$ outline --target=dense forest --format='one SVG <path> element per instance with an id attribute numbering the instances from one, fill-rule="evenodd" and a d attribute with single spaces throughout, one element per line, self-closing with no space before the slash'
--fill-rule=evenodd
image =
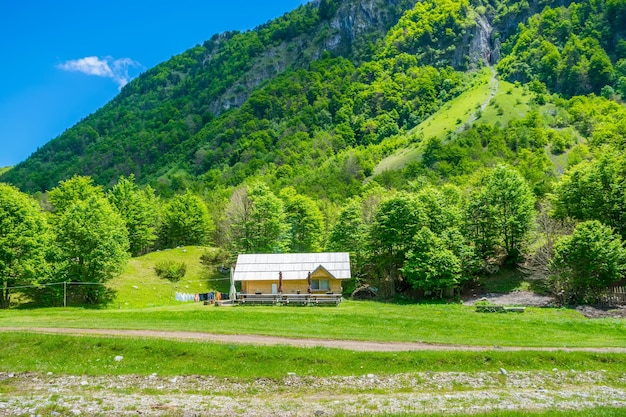
<path id="1" fill-rule="evenodd" d="M 225 263 L 235 253 L 268 252 L 350 251 L 356 284 L 368 283 L 388 296 L 439 297 L 449 288 L 460 288 L 500 267 L 518 269 L 542 281 L 565 302 L 597 301 L 606 286 L 621 280 L 626 272 L 626 157 L 626 0 L 553 1 L 473 0 L 368 0 L 324 0 L 311 2 L 254 30 L 221 34 L 150 70 L 128 84 L 115 99 L 2 175 L 0 206 L 0 276 L 4 285 L 1 302 L 8 307 L 11 287 L 61 278 L 89 282 L 106 282 L 130 256 L 179 245 L 211 245 L 219 247 Z M 55 303 L 59 294 L 37 291 L 40 303 Z M 86 291 L 86 302 L 102 302 L 107 295 Z"/>

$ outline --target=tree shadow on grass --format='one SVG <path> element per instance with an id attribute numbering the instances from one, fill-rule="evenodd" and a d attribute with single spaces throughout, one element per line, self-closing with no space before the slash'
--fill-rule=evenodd
<path id="1" fill-rule="evenodd" d="M 65 292 L 63 288 L 59 286 L 51 287 L 35 288 L 25 291 L 20 294 L 20 303 L 11 308 L 22 310 L 32 310 L 41 308 L 60 307 L 78 307 L 86 309 L 105 309 L 110 308 L 116 297 L 116 290 L 103 286 L 92 287 L 80 286 L 72 286 L 68 285 Z"/>

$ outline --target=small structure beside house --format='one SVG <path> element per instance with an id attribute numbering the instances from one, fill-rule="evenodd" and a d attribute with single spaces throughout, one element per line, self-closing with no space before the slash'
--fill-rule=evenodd
<path id="1" fill-rule="evenodd" d="M 258 300 L 276 300 L 281 303 L 298 300 L 298 295 L 311 295 L 311 300 L 317 299 L 316 295 L 324 295 L 331 294 L 341 296 L 342 290 L 342 281 L 351 278 L 349 253 L 305 253 L 301 254 L 239 254 L 233 276 L 234 282 L 241 282 L 241 293 L 240 300 L 244 301 Z"/>

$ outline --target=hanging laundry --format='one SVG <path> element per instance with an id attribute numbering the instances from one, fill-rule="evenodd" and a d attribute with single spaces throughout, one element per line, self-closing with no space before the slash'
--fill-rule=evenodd
<path id="1" fill-rule="evenodd" d="M 193 302 L 196 296 L 196 294 L 181 293 L 177 292 L 175 294 L 175 300 L 181 302 Z"/>

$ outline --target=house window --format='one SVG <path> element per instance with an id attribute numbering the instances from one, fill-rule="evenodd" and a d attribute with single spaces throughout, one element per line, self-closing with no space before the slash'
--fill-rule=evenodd
<path id="1" fill-rule="evenodd" d="M 311 283 L 312 283 L 312 290 L 328 290 L 330 289 L 329 280 L 327 279 L 313 279 Z"/>

